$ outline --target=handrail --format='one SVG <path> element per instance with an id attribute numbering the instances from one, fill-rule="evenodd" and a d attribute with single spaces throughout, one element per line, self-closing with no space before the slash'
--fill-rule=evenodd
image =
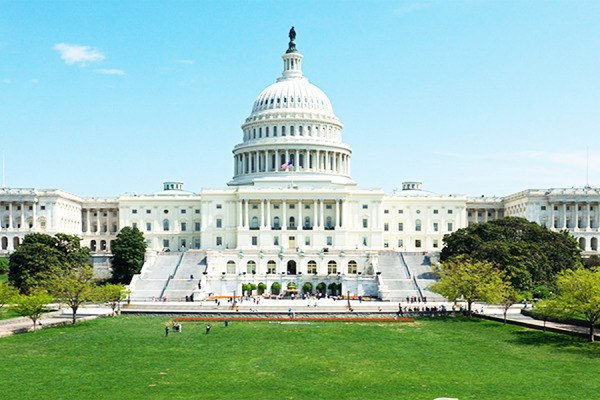
<path id="1" fill-rule="evenodd" d="M 185 254 L 185 251 L 183 251 L 179 260 L 172 274 L 170 274 L 164 286 L 160 296 L 161 297 L 158 297 L 162 299 L 170 281 L 175 275 L 179 266 L 180 266 L 182 260 Z"/>

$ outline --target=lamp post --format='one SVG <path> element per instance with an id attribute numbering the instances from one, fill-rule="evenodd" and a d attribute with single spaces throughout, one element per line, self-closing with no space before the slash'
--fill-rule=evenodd
<path id="1" fill-rule="evenodd" d="M 347 294 L 348 307 L 350 307 L 351 303 L 350 305 L 350 292 L 348 289 Z"/>

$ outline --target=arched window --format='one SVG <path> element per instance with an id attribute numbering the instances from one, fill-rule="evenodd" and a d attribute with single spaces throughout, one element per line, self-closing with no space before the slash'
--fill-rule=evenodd
<path id="1" fill-rule="evenodd" d="M 307 269 L 307 273 L 310 274 L 317 274 L 317 263 L 314 261 L 312 260 L 308 262 Z"/>
<path id="2" fill-rule="evenodd" d="M 227 269 L 226 273 L 229 274 L 235 274 L 236 272 L 236 265 L 234 261 L 231 260 L 227 262 Z"/>
<path id="3" fill-rule="evenodd" d="M 101 240 L 100 245 L 100 250 L 102 251 L 106 251 L 106 242 L 105 240 Z"/>
<path id="4" fill-rule="evenodd" d="M 276 262 L 272 260 L 269 260 L 267 264 L 267 273 L 270 274 L 276 274 Z"/>
<path id="5" fill-rule="evenodd" d="M 295 219 L 294 217 L 290 217 L 289 220 L 289 228 L 295 228 Z"/>
<path id="6" fill-rule="evenodd" d="M 356 274 L 357 272 L 357 262 L 353 260 L 352 260 L 348 262 L 348 274 Z"/>
<path id="7" fill-rule="evenodd" d="M 253 261 L 248 261 L 247 266 L 247 274 L 255 274 L 256 272 L 256 263 Z"/>
<path id="8" fill-rule="evenodd" d="M 328 274 L 336 274 L 337 272 L 337 263 L 334 261 L 332 260 L 328 262 Z"/>
<path id="9" fill-rule="evenodd" d="M 273 227 L 276 228 L 280 228 L 280 221 L 279 217 L 274 217 L 273 223 Z"/>
<path id="10" fill-rule="evenodd" d="M 166 218 L 163 222 L 163 230 L 165 231 L 169 231 L 169 220 L 167 219 Z"/>
<path id="11" fill-rule="evenodd" d="M 260 227 L 258 225 L 258 219 L 255 215 L 253 218 L 252 216 L 252 228 L 256 228 Z"/>
<path id="12" fill-rule="evenodd" d="M 421 231 L 421 220 L 416 220 L 415 223 L 415 231 Z"/>
<path id="13" fill-rule="evenodd" d="M 286 136 L 286 131 L 285 126 L 282 126 L 281 129 L 281 136 Z"/>
<path id="14" fill-rule="evenodd" d="M 580 238 L 579 241 L 580 248 L 585 251 L 586 249 L 586 239 L 584 238 Z"/>
<path id="15" fill-rule="evenodd" d="M 91 252 L 92 251 L 96 251 L 96 240 L 91 240 L 90 245 Z"/>

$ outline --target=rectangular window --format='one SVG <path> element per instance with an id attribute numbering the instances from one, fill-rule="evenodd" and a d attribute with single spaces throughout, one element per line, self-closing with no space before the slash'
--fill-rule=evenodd
<path id="1" fill-rule="evenodd" d="M 433 228 L 435 232 L 439 231 L 439 225 L 436 221 L 436 223 L 433 223 Z"/>
<path id="2" fill-rule="evenodd" d="M 184 214 L 186 214 L 186 209 L 181 209 L 181 213 Z"/>
<path id="3" fill-rule="evenodd" d="M 389 225 L 388 223 L 384 223 L 384 231 L 389 231 Z"/>
<path id="4" fill-rule="evenodd" d="M 306 246 L 310 246 L 310 237 L 305 237 L 305 244 Z"/>
<path id="5" fill-rule="evenodd" d="M 151 231 L 152 229 L 152 225 L 149 221 L 147 224 L 146 222 L 146 229 L 147 231 Z"/>
<path id="6" fill-rule="evenodd" d="M 43 205 L 39 208 L 42 210 L 45 210 L 46 209 L 45 205 Z"/>
<path id="7" fill-rule="evenodd" d="M 274 204 L 274 209 L 279 209 L 280 208 L 279 204 Z"/>
<path id="8" fill-rule="evenodd" d="M 195 231 L 200 231 L 201 227 L 201 226 L 200 222 L 195 222 Z"/>
<path id="9" fill-rule="evenodd" d="M 329 236 L 326 238 L 326 242 L 328 246 L 332 246 L 333 241 L 331 236 Z"/>
<path id="10" fill-rule="evenodd" d="M 332 205 L 330 204 L 326 204 L 326 209 L 332 209 Z"/>
<path id="11" fill-rule="evenodd" d="M 317 274 L 317 267 L 315 262 L 309 262 L 307 268 L 307 273 L 310 274 Z"/>
<path id="12" fill-rule="evenodd" d="M 147 240 L 146 241 L 147 247 L 150 248 L 151 248 L 151 240 L 149 239 Z"/>
<path id="13" fill-rule="evenodd" d="M 569 211 L 570 210 L 570 206 L 566 206 L 566 210 Z"/>
<path id="14" fill-rule="evenodd" d="M 362 220 L 362 227 L 364 228 L 368 228 L 368 218 L 367 220 L 366 218 Z"/>
<path id="15" fill-rule="evenodd" d="M 398 210 L 399 215 L 400 214 L 403 214 L 403 210 Z"/>
<path id="16" fill-rule="evenodd" d="M 541 210 L 544 211 L 546 210 L 546 206 L 541 206 Z"/>
<path id="17" fill-rule="evenodd" d="M 258 209 L 258 205 L 257 204 L 253 204 L 252 207 L 252 209 Z"/>
<path id="18" fill-rule="evenodd" d="M 187 223 L 185 222 L 181 222 L 181 231 L 186 231 L 187 229 Z"/>
<path id="19" fill-rule="evenodd" d="M 389 243 L 386 239 L 384 242 L 384 248 L 389 248 Z"/>
<path id="20" fill-rule="evenodd" d="M 303 207 L 306 209 L 310 209 L 310 205 L 308 204 L 307 204 Z"/>
<path id="21" fill-rule="evenodd" d="M 163 239 L 163 248 L 169 248 L 169 240 L 167 239 Z"/>
<path id="22" fill-rule="evenodd" d="M 195 238 L 194 241 L 194 245 L 195 249 L 200 249 L 200 240 L 199 238 Z"/>
<path id="23" fill-rule="evenodd" d="M 200 214 L 200 209 L 195 209 L 195 214 Z"/>
<path id="24" fill-rule="evenodd" d="M 470 211 L 468 214 L 468 217 L 471 217 L 472 215 L 472 214 Z"/>
<path id="25" fill-rule="evenodd" d="M 438 210 L 433 210 L 433 214 L 438 214 Z"/>
<path id="26" fill-rule="evenodd" d="M 221 236 L 217 236 L 216 239 L 216 246 L 221 246 L 222 244 L 222 238 Z"/>
<path id="27" fill-rule="evenodd" d="M 137 228 L 137 223 L 135 222 L 133 222 L 132 225 L 133 228 Z"/>
<path id="28" fill-rule="evenodd" d="M 186 248 L 187 246 L 187 244 L 186 239 L 181 239 L 181 248 Z"/>
<path id="29" fill-rule="evenodd" d="M 554 206 L 554 210 L 557 211 L 558 211 L 558 206 Z"/>
<path id="30" fill-rule="evenodd" d="M 289 207 L 289 209 L 295 209 L 295 204 L 290 204 Z"/>
<path id="31" fill-rule="evenodd" d="M 452 223 L 448 223 L 448 231 L 451 232 L 453 231 L 453 225 Z"/>
<path id="32" fill-rule="evenodd" d="M 453 210 L 448 210 L 448 214 L 453 214 Z"/>
<path id="33" fill-rule="evenodd" d="M 401 239 L 399 240 L 398 241 L 398 247 L 401 248 L 403 247 L 403 240 Z"/>
<path id="34" fill-rule="evenodd" d="M 403 231 L 403 223 L 398 223 L 398 231 Z"/>
<path id="35" fill-rule="evenodd" d="M 362 241 L 363 246 L 367 246 L 368 244 L 367 238 L 365 236 L 364 238 L 363 236 Z"/>
<path id="36" fill-rule="evenodd" d="M 147 209 L 146 212 L 146 214 L 151 214 L 151 210 L 149 209 Z"/>
<path id="37" fill-rule="evenodd" d="M 29 206 L 28 209 L 31 210 L 34 208 L 31 206 Z"/>
<path id="38" fill-rule="evenodd" d="M 252 236 L 251 238 L 251 242 L 253 246 L 257 246 L 258 244 L 258 237 L 256 236 Z"/>
<path id="39" fill-rule="evenodd" d="M 137 209 L 133 209 L 132 212 L 132 214 L 137 214 Z"/>
<path id="40" fill-rule="evenodd" d="M 421 248 L 421 240 L 415 240 L 415 247 L 417 248 Z"/>
<path id="41" fill-rule="evenodd" d="M 363 204 L 362 207 L 362 209 L 368 209 L 368 205 L 367 204 Z"/>
<path id="42" fill-rule="evenodd" d="M 433 240 L 433 246 L 434 248 L 438 248 L 439 246 L 438 244 L 438 240 Z"/>
<path id="43" fill-rule="evenodd" d="M 384 214 L 389 214 L 389 210 L 384 210 Z"/>
<path id="44" fill-rule="evenodd" d="M 218 218 L 217 220 L 216 218 L 216 227 L 218 228 L 222 228 L 222 219 Z"/>
<path id="45" fill-rule="evenodd" d="M 273 245 L 278 246 L 279 246 L 279 237 L 275 236 L 274 238 L 273 236 Z"/>
<path id="46" fill-rule="evenodd" d="M 222 205 L 221 204 L 217 204 L 216 207 L 216 209 L 222 209 Z"/>

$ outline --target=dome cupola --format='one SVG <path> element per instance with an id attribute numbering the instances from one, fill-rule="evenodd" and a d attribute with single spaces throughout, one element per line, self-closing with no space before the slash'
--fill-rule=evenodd
<path id="1" fill-rule="evenodd" d="M 251 114 L 242 126 L 243 134 L 243 142 L 234 147 L 234 178 L 228 185 L 248 185 L 279 182 L 309 183 L 317 185 L 355 185 L 350 176 L 350 147 L 342 142 L 341 134 L 343 126 L 335 115 L 329 99 L 322 90 L 311 84 L 301 70 L 303 57 L 297 50 L 295 40 L 296 34 L 293 26 L 289 33 L 290 40 L 287 51 L 282 57 L 284 66 L 282 76 L 259 94 L 253 105 Z"/>

